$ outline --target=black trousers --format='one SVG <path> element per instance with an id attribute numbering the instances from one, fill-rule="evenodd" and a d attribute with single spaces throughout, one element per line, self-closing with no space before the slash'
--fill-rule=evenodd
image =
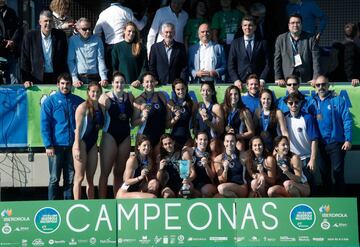
<path id="1" fill-rule="evenodd" d="M 343 144 L 338 142 L 327 144 L 319 142 L 319 153 L 321 156 L 322 161 L 320 162 L 319 167 L 320 172 L 322 180 L 322 184 L 324 189 L 326 193 L 331 193 L 329 196 L 335 195 L 340 197 L 344 191 L 345 187 L 344 176 L 344 167 L 346 151 L 342 150 L 341 148 Z M 334 178 L 333 182 L 332 176 Z"/>

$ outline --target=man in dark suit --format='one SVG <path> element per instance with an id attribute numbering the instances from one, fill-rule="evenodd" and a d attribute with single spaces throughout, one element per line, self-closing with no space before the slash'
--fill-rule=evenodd
<path id="1" fill-rule="evenodd" d="M 231 45 L 228 61 L 228 71 L 230 78 L 234 83 L 237 87 L 242 88 L 242 84 L 246 81 L 247 76 L 251 74 L 256 74 L 260 79 L 260 84 L 263 86 L 267 78 L 269 71 L 269 56 L 267 48 L 266 40 L 261 40 L 254 34 L 256 29 L 256 25 L 253 17 L 249 16 L 245 16 L 242 20 L 241 24 L 244 36 L 234 40 Z"/>
<path id="2" fill-rule="evenodd" d="M 58 75 L 64 72 L 68 72 L 67 63 L 67 43 L 66 34 L 62 31 L 53 28 L 53 21 L 52 12 L 45 10 L 40 13 L 39 22 L 41 30 L 33 30 L 27 33 L 23 41 L 21 57 L 21 69 L 23 82 L 26 88 L 31 86 L 34 84 L 55 84 Z"/>
<path id="3" fill-rule="evenodd" d="M 3 61 L 3 62 L 0 69 L 4 70 L 5 84 L 14 84 L 18 83 L 19 78 L 18 65 L 18 61 L 19 53 L 21 45 L 22 33 L 22 24 L 21 20 L 17 16 L 15 11 L 11 8 L 7 6 L 5 0 L 0 0 L 0 57 L 5 58 L 7 62 Z M 0 84 L 4 83 L 0 80 Z"/>
<path id="4" fill-rule="evenodd" d="M 164 23 L 161 27 L 161 34 L 163 37 L 163 41 L 153 44 L 151 48 L 149 60 L 149 70 L 154 73 L 157 77 L 159 84 L 162 85 L 171 84 L 176 78 L 180 78 L 186 81 L 188 80 L 187 75 L 187 60 L 186 53 L 184 45 L 174 40 L 175 30 L 175 26 L 171 23 Z"/>
<path id="5" fill-rule="evenodd" d="M 315 80 L 320 73 L 320 63 L 319 65 L 320 55 L 319 48 L 315 39 L 315 38 L 306 32 L 302 31 L 302 17 L 298 14 L 292 14 L 289 18 L 288 27 L 289 31 L 278 36 L 275 45 L 274 63 L 275 81 L 279 86 L 285 86 L 285 78 L 291 75 L 295 75 L 299 77 L 301 82 L 309 82 L 314 86 Z"/>
<path id="6" fill-rule="evenodd" d="M 347 23 L 344 28 L 345 40 L 343 41 L 344 49 L 344 70 L 346 77 L 347 81 L 351 82 L 352 86 L 359 86 L 360 84 L 360 47 L 357 46 L 355 42 L 355 38 L 356 38 L 358 32 L 357 27 L 355 24 L 351 23 Z"/>

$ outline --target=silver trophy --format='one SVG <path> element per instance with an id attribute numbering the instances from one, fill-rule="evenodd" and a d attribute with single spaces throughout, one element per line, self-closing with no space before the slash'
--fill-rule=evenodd
<path id="1" fill-rule="evenodd" d="M 190 175 L 190 161 L 188 160 L 179 160 L 178 162 L 179 168 L 179 172 L 180 178 L 184 179 L 188 179 Z M 187 184 L 183 184 L 180 190 L 180 194 L 184 197 L 188 197 L 191 193 L 190 190 L 190 186 Z"/>

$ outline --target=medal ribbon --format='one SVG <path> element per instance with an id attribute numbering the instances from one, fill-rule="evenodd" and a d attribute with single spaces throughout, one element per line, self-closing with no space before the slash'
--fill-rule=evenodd
<path id="1" fill-rule="evenodd" d="M 229 114 L 227 118 L 227 126 L 231 126 L 232 127 L 231 123 L 235 115 L 238 111 L 238 109 L 235 110 L 230 113 Z"/>
<path id="2" fill-rule="evenodd" d="M 114 93 L 113 91 L 112 95 L 113 93 L 113 97 L 118 106 L 120 113 L 121 114 L 125 113 L 125 102 L 124 104 L 125 98 L 125 92 L 122 100 L 120 100 Z"/>
<path id="3" fill-rule="evenodd" d="M 144 97 L 144 95 L 142 96 L 145 100 L 146 101 L 146 105 L 148 105 L 152 106 L 152 101 L 155 93 L 152 93 L 151 97 L 148 100 L 146 96 L 145 98 L 146 94 L 147 96 L 146 92 Z M 139 128 L 138 130 L 138 134 L 142 134 L 143 133 L 147 123 L 147 119 Z M 149 113 L 150 115 L 150 112 Z"/>
<path id="4" fill-rule="evenodd" d="M 270 114 L 269 116 L 265 116 L 263 110 L 261 113 L 261 117 L 260 117 L 263 128 L 263 131 L 267 131 L 268 127 L 269 127 L 270 119 Z"/>

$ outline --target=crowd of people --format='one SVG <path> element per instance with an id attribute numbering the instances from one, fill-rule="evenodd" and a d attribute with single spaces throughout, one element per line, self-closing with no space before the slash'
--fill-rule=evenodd
<path id="1" fill-rule="evenodd" d="M 314 173 L 319 166 L 323 188 L 331 195 L 340 195 L 344 190 L 344 164 L 346 151 L 351 150 L 352 132 L 352 120 L 348 107 L 343 98 L 328 89 L 330 85 L 326 76 L 320 75 L 315 79 L 314 83 L 317 94 L 313 97 L 305 97 L 299 91 L 300 81 L 297 76 L 291 75 L 284 80 L 289 94 L 275 101 L 273 92 L 260 86 L 260 81 L 254 73 L 247 78 L 248 95 L 241 96 L 239 88 L 232 84 L 226 89 L 223 101 L 218 102 L 213 81 L 203 81 L 200 85 L 200 102 L 193 101 L 188 92 L 188 84 L 181 79 L 175 79 L 172 85 L 173 98 L 168 101 L 163 93 L 155 90 L 156 78 L 152 72 L 145 72 L 140 80 L 144 92 L 136 98 L 124 89 L 126 83 L 125 74 L 114 72 L 111 91 L 103 94 L 101 85 L 96 81 L 89 82 L 86 102 L 71 93 L 71 76 L 67 73 L 61 74 L 58 78 L 59 91 L 44 102 L 41 111 L 41 133 L 49 160 L 50 173 L 49 200 L 59 196 L 59 182 L 62 169 L 64 178 L 64 199 L 70 199 L 72 189 L 75 199 L 81 199 L 81 185 L 86 175 L 87 185 L 86 195 L 89 199 L 94 198 L 94 176 L 98 162 L 97 134 L 102 128 L 102 136 L 99 150 L 100 160 L 99 198 L 107 198 L 108 178 L 113 169 L 113 194 L 118 198 L 193 197 L 288 197 L 309 196 L 317 185 L 314 180 Z M 131 150 L 130 128 L 139 126 L 133 154 Z M 257 105 L 253 113 L 247 106 L 247 102 Z M 245 101 L 246 97 L 251 97 L 252 101 Z"/>
<path id="2" fill-rule="evenodd" d="M 139 15 L 126 6 L 135 5 L 124 0 L 114 0 L 109 7 L 101 12 L 96 23 L 91 23 L 89 19 L 82 17 L 76 20 L 71 16 L 72 0 L 52 0 L 49 6 L 49 10 L 41 11 L 39 21 L 40 30 L 33 30 L 24 34 L 21 18 L 17 17 L 15 11 L 7 6 L 5 0 L 0 0 L 0 58 L 0 69 L 5 72 L 3 82 L 10 84 L 23 82 L 25 87 L 39 84 L 53 84 L 60 73 L 67 72 L 71 74 L 74 86 L 78 87 L 92 80 L 100 80 L 102 86 L 106 86 L 111 78 L 113 71 L 119 71 L 125 75 L 126 83 L 138 88 L 140 75 L 148 69 L 155 74 L 159 85 L 171 84 L 175 78 L 181 78 L 190 83 L 198 83 L 203 80 L 213 80 L 217 83 L 233 83 L 241 88 L 249 74 L 255 73 L 260 79 L 261 84 L 272 81 L 284 87 L 284 79 L 291 74 L 297 75 L 302 83 L 313 82 L 317 75 L 326 73 L 331 81 L 349 81 L 355 86 L 359 85 L 360 44 L 358 24 L 348 23 L 344 26 L 344 40 L 332 43 L 331 54 L 326 56 L 333 61 L 330 65 L 323 61 L 325 51 L 318 43 L 327 25 L 327 17 L 314 0 L 290 0 L 275 7 L 271 4 L 253 1 L 225 0 L 214 1 L 202 0 L 171 0 L 145 4 L 142 0 L 139 5 L 145 7 L 140 20 L 136 19 Z M 152 4 L 160 7 L 153 13 Z M 146 6 L 150 9 L 148 14 Z M 188 9 L 189 15 L 184 9 Z"/>
<path id="3" fill-rule="evenodd" d="M 192 1 L 193 12 L 190 17 L 183 9 L 184 0 L 171 0 L 169 5 L 157 10 L 144 44 L 140 33 L 148 21 L 146 14 L 141 20 L 136 19 L 131 9 L 124 7 L 121 0 L 115 1 L 100 14 L 92 32 L 91 22 L 85 17 L 75 20 L 69 16 L 70 0 L 53 0 L 49 10 L 43 10 L 39 17 L 40 29 L 25 34 L 21 49 L 21 73 L 25 89 L 35 85 L 56 83 L 60 90 L 43 102 L 41 110 L 41 132 L 50 167 L 49 199 L 59 198 L 59 182 L 62 171 L 64 180 L 64 199 L 81 199 L 81 185 L 86 175 L 88 199 L 94 198 L 94 176 L 98 161 L 97 133 L 102 129 L 99 151 L 100 162 L 99 198 L 107 198 L 108 175 L 113 171 L 113 195 L 119 198 L 190 197 L 275 197 L 309 196 L 316 186 L 312 173 L 319 167 L 323 187 L 329 193 L 341 193 L 344 188 L 344 163 L 346 151 L 351 149 L 352 135 L 352 119 L 346 102 L 329 89 L 329 75 L 321 71 L 319 41 L 326 24 L 325 14 L 317 7 L 310 8 L 304 1 L 290 1 L 288 8 L 288 31 L 279 35 L 273 42 L 265 40 L 269 31 L 265 22 L 266 8 L 262 3 L 254 3 L 248 11 L 240 5 L 234 8 L 231 0 L 220 0 L 221 9 L 209 20 L 207 0 Z M 359 53 L 357 26 L 349 23 L 345 28 L 346 46 L 353 51 L 345 50 L 344 76 L 356 87 L 359 83 Z M 266 83 L 273 82 L 287 89 L 287 95 L 277 99 L 272 91 L 266 88 Z M 197 103 L 189 96 L 188 83 L 199 85 L 201 99 Z M 317 92 L 314 97 L 305 96 L 299 92 L 300 84 L 311 84 Z M 87 86 L 87 97 L 85 101 L 71 93 L 71 86 L 78 87 Z M 215 84 L 230 83 L 223 100 L 216 97 Z M 155 88 L 159 85 L 172 85 L 173 97 L 168 101 L 164 94 Z M 130 129 L 135 126 L 139 128 L 133 154 L 131 150 Z M 136 99 L 130 91 L 125 91 L 125 84 L 144 90 Z M 310 17 L 322 20 L 319 31 L 314 26 L 316 22 L 309 22 Z M 110 92 L 102 93 L 102 87 L 112 86 Z"/>

